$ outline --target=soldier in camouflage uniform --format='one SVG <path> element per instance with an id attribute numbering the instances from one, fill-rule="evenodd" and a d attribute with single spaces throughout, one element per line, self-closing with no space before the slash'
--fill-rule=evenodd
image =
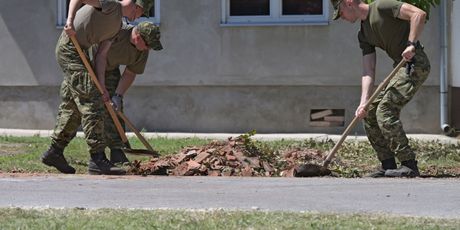
<path id="1" fill-rule="evenodd" d="M 107 67 L 105 76 L 106 80 L 106 87 L 111 97 L 115 109 L 123 111 L 123 96 L 134 81 L 137 74 L 143 74 L 149 54 L 149 48 L 157 51 L 163 49 L 160 39 L 160 29 L 151 22 L 142 22 L 135 26 L 126 25 L 120 32 L 118 36 L 114 41 L 108 53 L 107 60 Z M 108 147 L 110 148 L 110 160 L 114 163 L 122 163 L 129 162 L 122 150 L 124 146 L 113 122 L 108 113 L 106 113 L 105 126 Z M 126 65 L 122 76 L 119 69 L 120 65 Z"/>
<path id="2" fill-rule="evenodd" d="M 418 39 L 423 29 L 425 23 L 426 13 L 415 6 L 394 0 L 379 0 L 372 3 L 366 4 L 359 0 L 331 0 L 334 8 L 334 20 L 340 18 L 353 23 L 357 20 L 361 20 L 361 28 L 358 34 L 358 39 L 363 55 L 363 71 L 361 100 L 355 114 L 358 118 L 364 118 L 365 128 L 369 140 L 377 154 L 378 158 L 381 162 L 381 169 L 368 176 L 375 177 L 413 177 L 420 176 L 415 155 L 409 144 L 400 119 L 401 109 L 411 100 L 428 76 L 430 71 L 430 63 Z M 366 111 L 364 106 L 371 95 L 375 77 L 376 54 L 375 47 L 383 49 L 393 61 L 395 66 L 404 58 L 409 64 L 400 70 L 388 85 Z M 395 157 L 401 162 L 401 167 L 397 168 Z"/>
<path id="3" fill-rule="evenodd" d="M 83 129 L 90 153 L 89 172 L 100 174 L 125 174 L 124 170 L 113 165 L 106 157 L 104 151 L 106 144 L 104 136 L 104 107 L 103 100 L 110 100 L 106 88 L 102 97 L 91 79 L 76 49 L 69 36 L 75 36 L 82 49 L 86 50 L 94 44 L 99 44 L 100 49 L 96 55 L 95 71 L 102 86 L 106 85 L 104 80 L 106 57 L 114 36 L 120 31 L 123 17 L 133 20 L 139 17 L 144 13 L 143 9 L 132 0 L 71 0 L 69 4 L 69 10 L 67 22 L 56 46 L 56 58 L 63 72 L 64 76 L 60 91 L 62 101 L 60 105 L 55 129 L 51 137 L 52 141 L 49 149 L 43 153 L 41 160 L 45 164 L 56 168 L 63 173 L 75 173 L 75 169 L 69 165 L 63 155 L 63 150 L 75 135 L 78 127 L 82 124 Z M 80 8 L 82 3 L 87 4 Z"/>

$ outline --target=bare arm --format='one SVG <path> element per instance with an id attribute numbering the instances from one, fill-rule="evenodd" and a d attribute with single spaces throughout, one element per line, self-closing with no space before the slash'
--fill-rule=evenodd
<path id="1" fill-rule="evenodd" d="M 405 3 L 400 7 L 400 12 L 398 18 L 405 20 L 410 21 L 410 31 L 408 41 L 412 42 L 416 42 L 423 30 L 425 24 L 426 18 L 426 12 L 410 4 Z M 410 61 L 415 54 L 415 46 L 408 46 L 402 54 L 406 61 Z"/>
<path id="2" fill-rule="evenodd" d="M 358 107 L 354 115 L 360 118 L 363 118 L 367 116 L 367 108 L 363 108 L 372 94 L 373 93 L 373 89 L 375 77 L 376 55 L 375 51 L 374 53 L 368 54 L 364 56 L 363 57 L 363 68 L 362 85 L 360 105 Z"/>
<path id="3" fill-rule="evenodd" d="M 99 0 L 70 0 L 69 4 L 68 15 L 65 27 L 64 26 L 64 31 L 70 36 L 72 36 L 76 34 L 75 29 L 73 24 L 76 13 L 79 8 L 84 4 L 90 5 L 99 8 L 101 7 Z"/>
<path id="4" fill-rule="evenodd" d="M 127 68 L 125 68 L 120 81 L 118 84 L 116 91 L 116 93 L 120 95 L 124 95 L 130 86 L 131 86 L 135 79 L 136 75 L 136 74 L 131 71 Z"/>
<path id="5" fill-rule="evenodd" d="M 98 77 L 98 79 L 103 89 L 104 93 L 103 97 L 104 101 L 108 101 L 110 99 L 109 94 L 105 87 L 105 72 L 107 64 L 107 55 L 109 50 L 112 43 L 111 41 L 107 40 L 102 42 L 101 42 L 96 53 L 95 64 L 96 73 Z"/>

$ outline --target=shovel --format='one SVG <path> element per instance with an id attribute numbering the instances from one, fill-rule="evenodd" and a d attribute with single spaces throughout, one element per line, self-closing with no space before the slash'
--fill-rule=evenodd
<path id="1" fill-rule="evenodd" d="M 354 127 L 361 119 L 355 116 L 354 118 L 344 131 L 340 139 L 333 148 L 328 154 L 322 166 L 314 164 L 306 164 L 299 167 L 295 170 L 294 175 L 302 177 L 306 177 L 321 176 L 329 175 L 331 172 L 328 167 L 335 155 L 338 150 L 339 149 L 349 133 Z M 377 88 L 364 106 L 364 109 L 367 109 L 370 104 L 376 99 L 382 90 L 386 87 L 396 74 L 403 65 L 407 62 L 403 59 L 384 80 Z"/>
<path id="2" fill-rule="evenodd" d="M 155 151 L 129 120 L 122 112 L 118 111 L 116 113 L 110 101 L 105 101 L 104 103 L 112 119 L 121 138 L 123 143 L 126 147 L 122 149 L 126 153 L 137 155 L 146 155 L 156 157 L 160 155 Z M 92 80 L 95 84 L 100 93 L 103 94 L 102 88 L 90 64 L 82 50 L 75 36 L 70 36 L 70 38 L 76 48 L 79 55 L 89 73 Z M 117 116 L 117 113 L 125 122 L 128 126 L 136 135 L 141 141 L 147 149 L 131 149 L 128 139 L 122 126 Z"/>

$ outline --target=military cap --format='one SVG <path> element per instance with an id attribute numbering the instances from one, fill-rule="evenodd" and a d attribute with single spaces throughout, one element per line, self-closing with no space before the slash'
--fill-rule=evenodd
<path id="1" fill-rule="evenodd" d="M 149 12 L 153 5 L 153 0 L 135 0 L 135 3 L 139 6 L 143 8 L 144 12 L 144 14 L 142 14 L 146 17 L 149 17 Z"/>
<path id="2" fill-rule="evenodd" d="M 160 41 L 160 28 L 152 23 L 152 22 L 145 21 L 140 23 L 136 26 L 136 27 L 142 38 L 146 44 L 148 46 L 154 50 L 160 50 L 164 49 Z"/>
<path id="3" fill-rule="evenodd" d="M 333 6 L 334 11 L 333 14 L 332 19 L 334 20 L 338 20 L 336 19 L 340 18 L 340 5 L 343 0 L 331 0 L 331 2 Z"/>

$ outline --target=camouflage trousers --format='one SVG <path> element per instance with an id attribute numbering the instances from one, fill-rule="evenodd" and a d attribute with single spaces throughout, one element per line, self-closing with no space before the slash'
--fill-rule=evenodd
<path id="1" fill-rule="evenodd" d="M 110 149 L 120 149 L 125 147 L 117 130 L 112 118 L 111 118 L 109 112 L 105 112 L 105 122 L 104 124 L 107 144 Z M 115 94 L 116 89 L 121 78 L 120 70 L 117 68 L 111 71 L 106 71 L 105 78 L 105 85 L 111 97 Z M 121 124 L 124 129 L 125 126 L 123 120 L 119 119 Z M 123 101 L 122 99 L 121 111 L 123 112 Z"/>
<path id="2" fill-rule="evenodd" d="M 61 101 L 59 108 L 57 119 L 53 134 L 51 135 L 52 145 L 56 146 L 60 148 L 65 148 L 71 140 L 75 137 L 78 127 L 82 125 L 86 141 L 89 147 L 90 154 L 104 151 L 106 144 L 104 136 L 104 115 L 105 111 L 102 97 L 97 89 L 70 39 L 63 33 L 59 39 L 58 43 L 55 50 L 57 61 L 62 69 L 64 78 L 60 90 Z"/>
<path id="3" fill-rule="evenodd" d="M 396 75 L 388 85 L 379 95 L 373 103 L 368 107 L 368 115 L 364 121 L 364 125 L 369 141 L 375 150 L 380 161 L 396 157 L 400 161 L 405 161 L 415 159 L 415 154 L 409 145 L 407 137 L 400 119 L 400 114 L 401 110 L 413 97 L 427 78 L 430 71 L 430 63 L 421 46 L 416 48 L 415 62 L 410 73 L 406 74 L 406 68 L 401 68 Z"/>

